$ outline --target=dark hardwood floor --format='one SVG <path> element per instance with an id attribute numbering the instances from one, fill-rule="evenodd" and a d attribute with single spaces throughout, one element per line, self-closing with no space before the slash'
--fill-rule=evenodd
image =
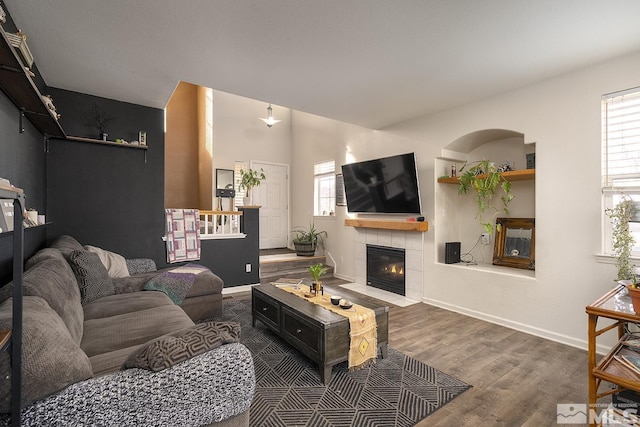
<path id="1" fill-rule="evenodd" d="M 568 346 L 425 304 L 419 303 L 406 307 L 390 305 L 389 320 L 389 346 L 474 386 L 419 423 L 418 427 L 449 426 L 527 426 L 536 427 L 557 425 L 557 403 L 587 403 L 588 394 L 587 379 L 587 352 Z M 339 279 L 324 279 L 325 287 L 345 283 Z M 238 297 L 249 297 L 248 291 L 232 295 Z M 340 288 L 341 295 L 346 296 L 352 293 L 346 289 Z M 355 293 L 361 299 L 372 299 Z M 585 314 L 585 329 L 587 321 Z"/>

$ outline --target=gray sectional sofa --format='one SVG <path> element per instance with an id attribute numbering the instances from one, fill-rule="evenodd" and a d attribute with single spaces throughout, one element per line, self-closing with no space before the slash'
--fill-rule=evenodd
<path id="1" fill-rule="evenodd" d="M 146 283 L 163 272 L 135 272 L 141 262 L 126 262 L 134 274 L 116 278 L 109 277 L 82 245 L 69 236 L 62 236 L 49 247 L 41 250 L 26 262 L 24 275 L 22 392 L 23 408 L 23 425 L 184 426 L 214 425 L 219 426 L 248 426 L 249 412 L 255 387 L 255 376 L 252 358 L 247 348 L 239 342 L 239 325 L 210 322 L 193 323 L 218 315 L 220 308 L 222 281 L 208 270 L 197 273 L 192 285 L 180 305 L 162 292 L 144 289 Z M 0 425 L 8 423 L 10 407 L 10 360 L 7 352 L 0 355 Z M 12 302 L 10 284 L 0 289 L 0 329 L 10 329 Z"/>

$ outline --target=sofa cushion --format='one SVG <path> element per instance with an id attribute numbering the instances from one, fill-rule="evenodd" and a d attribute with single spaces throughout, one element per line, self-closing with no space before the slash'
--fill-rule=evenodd
<path id="1" fill-rule="evenodd" d="M 72 269 L 76 277 L 80 292 L 82 305 L 102 297 L 115 294 L 115 289 L 106 269 L 97 254 L 84 250 L 79 251 L 74 251 L 70 254 L 68 259 Z"/>
<path id="2" fill-rule="evenodd" d="M 119 294 L 107 296 L 95 301 L 83 305 L 85 321 L 93 319 L 103 318 L 123 314 L 174 304 L 163 292 L 135 292 L 128 294 Z"/>
<path id="3" fill-rule="evenodd" d="M 221 294 L 224 284 L 222 279 L 207 269 L 197 275 L 191 287 L 186 296 L 187 298 L 215 294 Z M 166 268 L 161 270 L 137 274 L 122 278 L 113 278 L 112 281 L 115 287 L 116 293 L 126 293 L 142 291 L 146 283 L 153 278 L 162 273 L 174 269 L 172 268 Z"/>
<path id="4" fill-rule="evenodd" d="M 24 296 L 23 301 L 22 391 L 22 405 L 26 406 L 64 388 L 73 383 L 84 380 L 93 376 L 89 359 L 72 338 L 64 323 L 54 310 L 50 308 L 44 299 L 36 296 Z M 0 352 L 0 412 L 5 413 L 10 412 L 11 391 L 10 358 L 9 352 Z M 0 305 L 0 329 L 10 329 L 12 322 L 12 297 Z"/>
<path id="5" fill-rule="evenodd" d="M 66 259 L 68 259 L 71 253 L 75 251 L 80 251 L 84 250 L 83 246 L 74 238 L 70 236 L 66 235 L 62 235 L 55 239 L 48 247 L 54 248 L 59 250 Z"/>
<path id="6" fill-rule="evenodd" d="M 160 337 L 151 341 L 137 349 L 123 364 L 123 368 L 140 368 L 158 372 L 210 350 L 219 347 L 224 344 L 239 342 L 240 336 L 240 324 L 235 322 L 205 322 Z"/>
<path id="7" fill-rule="evenodd" d="M 66 262 L 66 260 L 60 251 L 56 249 L 48 247 L 49 248 L 44 248 L 40 250 L 25 262 L 25 271 L 31 268 L 41 261 L 48 259 L 56 259 L 61 260 Z"/>
<path id="8" fill-rule="evenodd" d="M 221 294 L 224 286 L 224 282 L 220 277 L 208 270 L 197 275 L 197 276 L 191 288 L 187 294 L 187 297 L 201 296 L 213 294 Z"/>
<path id="9" fill-rule="evenodd" d="M 125 277 L 129 276 L 129 272 L 125 258 L 122 255 L 93 246 L 85 244 L 84 249 L 97 254 L 106 269 L 108 273 L 109 277 Z"/>
<path id="10" fill-rule="evenodd" d="M 193 326 L 193 322 L 180 307 L 172 305 L 157 307 L 103 318 L 87 320 L 84 323 L 84 332 L 81 347 L 89 357 L 123 348 L 145 343 L 153 338 L 188 327 Z"/>
<path id="11" fill-rule="evenodd" d="M 68 329 L 71 336 L 78 345 L 82 340 L 84 316 L 80 298 L 80 292 L 74 275 L 69 265 L 61 255 L 51 257 L 51 252 L 44 250 L 38 252 L 33 258 L 41 261 L 35 263 L 30 261 L 31 268 L 25 271 L 23 278 L 23 295 L 36 296 L 42 297 L 64 322 Z M 0 295 L 7 298 L 12 295 L 12 282 L 0 290 Z"/>
<path id="12" fill-rule="evenodd" d="M 96 377 L 117 372 L 121 370 L 124 362 L 126 361 L 129 356 L 144 344 L 136 345 L 95 355 L 90 357 L 89 358 L 94 375 Z"/>

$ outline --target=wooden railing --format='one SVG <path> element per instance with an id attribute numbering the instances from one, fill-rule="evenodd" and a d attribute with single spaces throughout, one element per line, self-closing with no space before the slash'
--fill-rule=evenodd
<path id="1" fill-rule="evenodd" d="M 201 240 L 206 239 L 241 238 L 247 237 L 245 234 L 240 232 L 240 217 L 244 213 L 240 211 L 210 211 L 200 210 L 200 236 Z"/>

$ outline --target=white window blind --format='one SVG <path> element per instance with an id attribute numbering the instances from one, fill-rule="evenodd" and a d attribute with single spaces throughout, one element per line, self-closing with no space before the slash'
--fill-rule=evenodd
<path id="1" fill-rule="evenodd" d="M 325 216 L 334 214 L 336 200 L 335 199 L 335 177 L 334 173 L 335 169 L 335 161 L 322 162 L 314 164 L 314 216 Z"/>
<path id="2" fill-rule="evenodd" d="M 319 175 L 333 173 L 335 170 L 335 162 L 333 161 L 328 161 L 326 162 L 318 163 L 314 164 L 314 175 Z"/>
<path id="3" fill-rule="evenodd" d="M 240 207 L 244 205 L 243 199 L 246 195 L 246 189 L 240 189 L 241 177 L 240 170 L 247 170 L 248 166 L 246 162 L 240 162 L 236 161 L 234 169 L 234 186 L 236 193 L 234 200 L 234 204 L 236 207 Z"/>
<path id="4" fill-rule="evenodd" d="M 602 101 L 602 166 L 603 188 L 615 188 L 625 187 L 640 188 L 640 88 L 632 89 L 603 96 Z"/>

